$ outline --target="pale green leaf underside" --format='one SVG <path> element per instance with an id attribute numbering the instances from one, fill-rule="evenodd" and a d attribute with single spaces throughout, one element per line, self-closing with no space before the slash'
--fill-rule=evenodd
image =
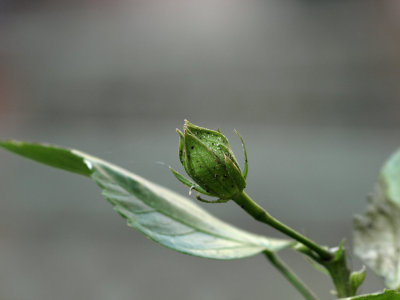
<path id="1" fill-rule="evenodd" d="M 389 201 L 396 203 L 400 208 L 400 150 L 392 155 L 387 162 L 383 167 L 381 171 L 381 184 L 384 190 L 386 196 Z"/>
<path id="2" fill-rule="evenodd" d="M 396 291 L 392 290 L 387 290 L 382 293 L 380 293 L 365 295 L 358 296 L 347 298 L 342 298 L 342 300 L 400 300 L 400 293 Z"/>
<path id="3" fill-rule="evenodd" d="M 394 289 L 400 287 L 400 186 L 400 151 L 392 155 L 382 168 L 379 182 L 376 187 L 366 211 L 363 216 L 356 216 L 354 223 L 354 251 L 364 262 L 368 266 L 378 275 L 384 278 L 387 287 Z"/>
<path id="4" fill-rule="evenodd" d="M 103 189 L 103 194 L 114 207 L 117 212 L 127 220 L 128 225 L 139 230 L 151 239 L 167 247 L 186 254 L 215 259 L 236 259 L 251 256 L 266 250 L 271 251 L 277 251 L 292 245 L 291 241 L 269 238 L 249 233 L 234 227 L 216 218 L 195 204 L 189 199 L 116 166 L 77 150 L 70 150 L 53 146 L 10 141 L 0 143 L 4 148 L 24 156 L 57 167 L 64 166 L 61 155 L 65 154 L 67 158 L 75 157 L 74 162 L 82 162 L 82 166 L 76 166 L 77 170 L 89 170 L 89 173 L 77 172 L 86 175 L 90 174 L 91 178 Z M 47 153 L 51 158 L 55 153 L 57 157 L 57 164 L 46 163 L 43 155 L 38 159 L 30 153 L 30 145 L 36 149 L 43 147 L 41 153 Z"/>

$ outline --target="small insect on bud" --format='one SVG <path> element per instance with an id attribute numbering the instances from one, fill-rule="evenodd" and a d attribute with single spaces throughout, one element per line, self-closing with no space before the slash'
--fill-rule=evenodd
<path id="1" fill-rule="evenodd" d="M 201 199 L 198 195 L 198 199 L 205 202 L 226 202 L 236 195 L 241 193 L 245 187 L 248 170 L 247 153 L 243 140 L 239 134 L 235 131 L 241 140 L 244 149 L 245 163 L 243 174 L 231 149 L 227 139 L 220 131 L 216 131 L 196 126 L 185 120 L 183 133 L 177 129 L 180 138 L 179 149 L 179 157 L 182 164 L 187 173 L 195 182 L 190 181 L 171 168 L 171 170 L 175 177 L 193 190 L 206 195 L 220 198 L 216 201 L 212 201 Z"/>

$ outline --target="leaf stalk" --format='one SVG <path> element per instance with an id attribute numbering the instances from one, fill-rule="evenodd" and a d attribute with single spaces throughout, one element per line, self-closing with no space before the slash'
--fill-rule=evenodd
<path id="1" fill-rule="evenodd" d="M 318 255 L 322 260 L 327 261 L 331 260 L 333 258 L 333 254 L 327 249 L 319 245 L 310 239 L 301 234 L 296 231 L 273 217 L 250 197 L 243 191 L 242 193 L 236 196 L 231 200 L 233 200 L 256 220 L 271 226 L 272 227 L 303 244 L 318 254 Z"/>
<path id="2" fill-rule="evenodd" d="M 297 276 L 277 255 L 269 251 L 264 251 L 263 253 L 273 266 L 274 265 L 281 273 L 297 290 L 306 300 L 318 300 L 318 299 L 313 293 Z"/>

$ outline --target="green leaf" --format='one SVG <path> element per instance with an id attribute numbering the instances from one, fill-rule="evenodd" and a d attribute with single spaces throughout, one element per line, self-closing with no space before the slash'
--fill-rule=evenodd
<path id="1" fill-rule="evenodd" d="M 269 238 L 249 233 L 234 227 L 216 218 L 195 204 L 189 199 L 116 166 L 77 150 L 70 150 L 48 145 L 22 143 L 20 142 L 8 141 L 0 144 L 5 148 L 19 154 L 46 164 L 81 174 L 90 174 L 91 178 L 103 189 L 103 194 L 114 207 L 117 212 L 127 220 L 128 225 L 140 231 L 151 239 L 167 247 L 186 254 L 215 259 L 236 259 L 250 256 L 266 251 L 277 251 L 293 245 L 291 241 Z M 70 160 L 74 163 L 74 167 L 69 167 Z"/>
<path id="2" fill-rule="evenodd" d="M 400 293 L 396 291 L 392 290 L 386 290 L 382 293 L 370 294 L 347 298 L 342 298 L 342 300 L 400 300 Z"/>
<path id="3" fill-rule="evenodd" d="M 371 268 L 376 274 L 384 278 L 387 288 L 397 289 L 400 285 L 400 202 L 400 150 L 393 155 L 389 159 L 382 168 L 379 182 L 378 183 L 367 207 L 367 210 L 363 216 L 356 216 L 354 220 L 354 248 L 355 254 L 361 258 L 365 264 Z"/>
<path id="4" fill-rule="evenodd" d="M 356 295 L 357 289 L 361 286 L 365 279 L 366 275 L 366 269 L 364 265 L 361 270 L 352 272 L 350 276 L 350 283 L 352 290 L 352 295 Z"/>
<path id="5" fill-rule="evenodd" d="M 20 141 L 9 140 L 5 141 L 0 141 L 0 146 L 10 151 L 28 158 L 56 168 L 59 168 L 86 176 L 90 176 L 91 172 L 88 168 L 84 162 L 83 158 L 72 154 L 70 150 L 51 145 L 48 145 L 36 143 L 28 143 Z"/>
<path id="6" fill-rule="evenodd" d="M 381 171 L 381 185 L 384 191 L 386 198 L 390 201 L 396 204 L 400 208 L 400 149 L 390 157 L 383 167 Z"/>

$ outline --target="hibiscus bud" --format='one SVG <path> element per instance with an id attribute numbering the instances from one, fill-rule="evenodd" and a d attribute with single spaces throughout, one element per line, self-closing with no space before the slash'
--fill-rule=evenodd
<path id="1" fill-rule="evenodd" d="M 179 157 L 182 164 L 187 173 L 194 181 L 193 183 L 172 169 L 173 174 L 183 183 L 193 189 L 206 195 L 218 197 L 221 203 L 231 199 L 236 195 L 242 192 L 246 185 L 247 167 L 247 156 L 244 144 L 243 145 L 245 153 L 245 170 L 243 174 L 231 149 L 227 139 L 220 131 L 216 131 L 196 126 L 185 120 L 183 134 L 179 129 L 177 131 L 180 137 L 179 152 Z"/>

